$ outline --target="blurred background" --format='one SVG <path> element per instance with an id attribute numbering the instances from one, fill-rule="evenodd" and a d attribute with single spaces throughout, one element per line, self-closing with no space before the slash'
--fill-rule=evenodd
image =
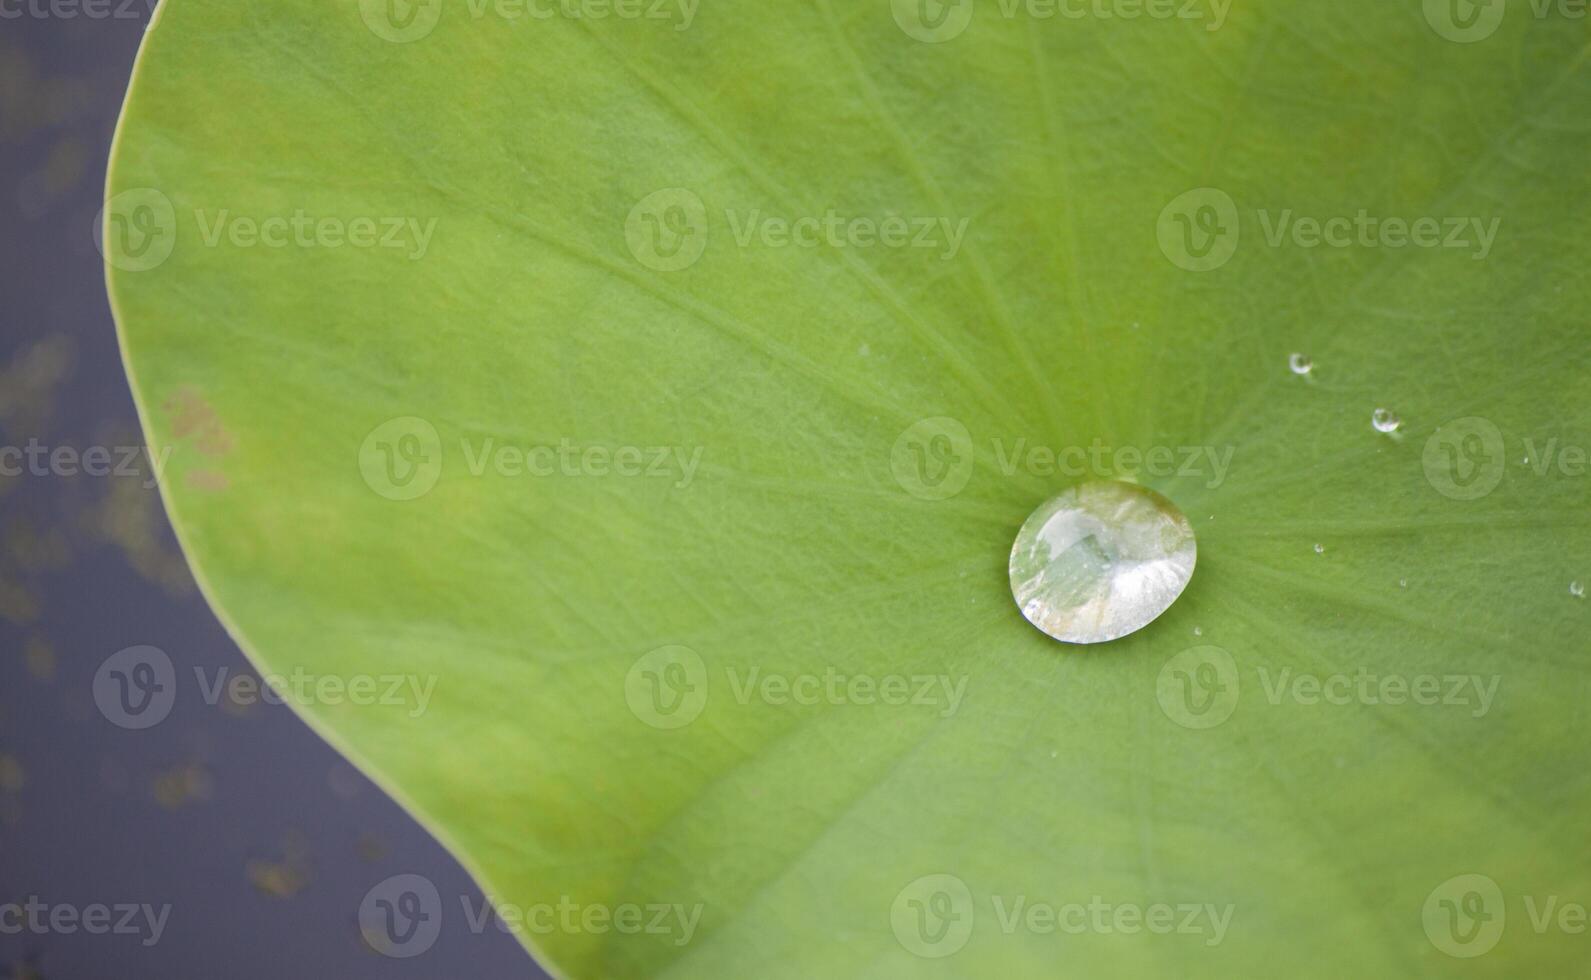
<path id="1" fill-rule="evenodd" d="M 144 978 L 417 977 L 543 977 L 512 936 L 480 916 L 483 898 L 461 869 L 412 819 L 314 736 L 288 709 L 262 698 L 224 694 L 227 681 L 254 673 L 199 596 L 166 522 L 121 364 L 93 234 L 110 140 L 133 61 L 154 0 L 0 0 L 0 978 Z M 371 909 L 397 908 L 414 880 L 436 886 L 439 934 L 373 937 Z M 137 672 L 163 666 L 163 653 L 177 682 L 152 710 L 137 711 L 146 678 Z"/>

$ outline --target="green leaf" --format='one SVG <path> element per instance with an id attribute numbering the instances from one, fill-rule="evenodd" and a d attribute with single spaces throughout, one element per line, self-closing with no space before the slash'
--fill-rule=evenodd
<path id="1" fill-rule="evenodd" d="M 1545 976 L 1571 973 L 1589 942 L 1555 916 L 1591 902 L 1586 642 L 1591 607 L 1569 585 L 1591 579 L 1591 366 L 1586 337 L 1591 72 L 1584 24 L 1554 6 L 1287 0 L 1263 5 L 1102 1 L 1045 19 L 1042 5 L 647 0 L 645 5 L 166 0 L 141 53 L 112 165 L 107 223 L 110 284 L 127 361 L 177 532 L 216 610 L 263 672 L 350 686 L 289 685 L 302 716 L 424 820 L 504 907 L 532 914 L 520 935 L 549 968 L 570 976 Z M 1040 502 L 1084 478 L 1135 478 L 1176 502 L 1198 532 L 1198 568 L 1184 596 L 1149 628 L 1108 645 L 1066 647 L 1023 622 L 1005 567 L 1015 532 Z M 358 682 L 410 679 L 397 697 L 354 696 Z M 1378 407 L 1402 418 L 1392 435 L 1370 425 Z M 592 918 L 535 917 L 564 901 Z"/>

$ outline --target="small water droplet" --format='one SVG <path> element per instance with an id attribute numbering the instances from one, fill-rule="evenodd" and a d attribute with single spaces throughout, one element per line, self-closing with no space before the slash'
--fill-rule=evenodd
<path id="1" fill-rule="evenodd" d="M 1197 637 L 1203 635 L 1201 627 L 1193 627 L 1193 635 Z"/>
<path id="2" fill-rule="evenodd" d="M 1384 408 L 1377 408 L 1374 412 L 1372 418 L 1372 425 L 1378 431 L 1384 433 L 1394 433 L 1401 427 L 1401 419 L 1394 413 Z"/>
<path id="3" fill-rule="evenodd" d="M 1569 588 L 1570 594 L 1577 598 L 1585 598 L 1586 594 L 1586 586 L 1581 581 L 1575 581 L 1570 584 Z"/>
<path id="4" fill-rule="evenodd" d="M 1313 360 L 1303 353 L 1292 353 L 1289 358 L 1288 365 L 1294 375 L 1305 376 L 1311 373 L 1313 366 Z"/>
<path id="5" fill-rule="evenodd" d="M 1313 546 L 1314 553 L 1318 554 L 1323 554 L 1325 550 L 1323 544 L 1317 543 Z"/>
<path id="6" fill-rule="evenodd" d="M 1407 588 L 1408 580 L 1405 578 L 1399 580 L 1399 584 L 1400 588 Z"/>
<path id="7" fill-rule="evenodd" d="M 1018 532 L 1010 557 L 1009 574 L 1013 595 L 1025 618 L 1049 636 L 1064 642 L 1084 644 L 1106 642 L 1138 631 L 1165 612 L 1183 592 L 1191 578 L 1197 557 L 1196 537 L 1184 515 L 1168 499 L 1140 485 L 1103 480 L 1071 488 L 1037 508 Z"/>

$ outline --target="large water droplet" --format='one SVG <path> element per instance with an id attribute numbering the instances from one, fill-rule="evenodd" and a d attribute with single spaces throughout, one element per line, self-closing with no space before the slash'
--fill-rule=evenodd
<path id="1" fill-rule="evenodd" d="M 1372 425 L 1379 432 L 1390 434 L 1397 431 L 1401 425 L 1401 418 L 1386 408 L 1377 408 L 1374 412 L 1372 418 Z"/>
<path id="2" fill-rule="evenodd" d="M 1569 588 L 1571 595 L 1577 598 L 1584 598 L 1586 595 L 1586 586 L 1581 581 L 1575 581 L 1570 584 Z"/>
<path id="3" fill-rule="evenodd" d="M 1065 642 L 1083 644 L 1105 642 L 1136 632 L 1164 613 L 1185 589 L 1194 571 L 1197 549 L 1193 530 L 1185 517 L 1166 497 L 1135 484 L 1107 480 L 1075 486 L 1037 508 L 1023 525 L 1013 546 L 1009 566 L 1011 589 L 1023 616 L 1049 636 Z"/>
<path id="4" fill-rule="evenodd" d="M 1308 375 L 1312 371 L 1313 365 L 1312 359 L 1306 355 L 1301 353 L 1292 353 L 1289 358 L 1289 369 L 1296 375 L 1303 376 Z"/>

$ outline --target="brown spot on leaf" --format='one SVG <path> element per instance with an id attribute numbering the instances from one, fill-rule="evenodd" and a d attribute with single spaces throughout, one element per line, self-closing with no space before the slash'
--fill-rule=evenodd
<path id="1" fill-rule="evenodd" d="M 196 389 L 184 386 L 167 399 L 162 405 L 172 417 L 172 436 L 176 441 L 189 440 L 200 453 L 211 457 L 224 455 L 234 449 L 234 438 L 226 429 L 210 404 Z"/>
<path id="2" fill-rule="evenodd" d="M 229 488 L 229 479 L 223 474 L 209 470 L 192 470 L 186 476 L 185 481 L 190 488 L 205 492 L 218 492 Z"/>

